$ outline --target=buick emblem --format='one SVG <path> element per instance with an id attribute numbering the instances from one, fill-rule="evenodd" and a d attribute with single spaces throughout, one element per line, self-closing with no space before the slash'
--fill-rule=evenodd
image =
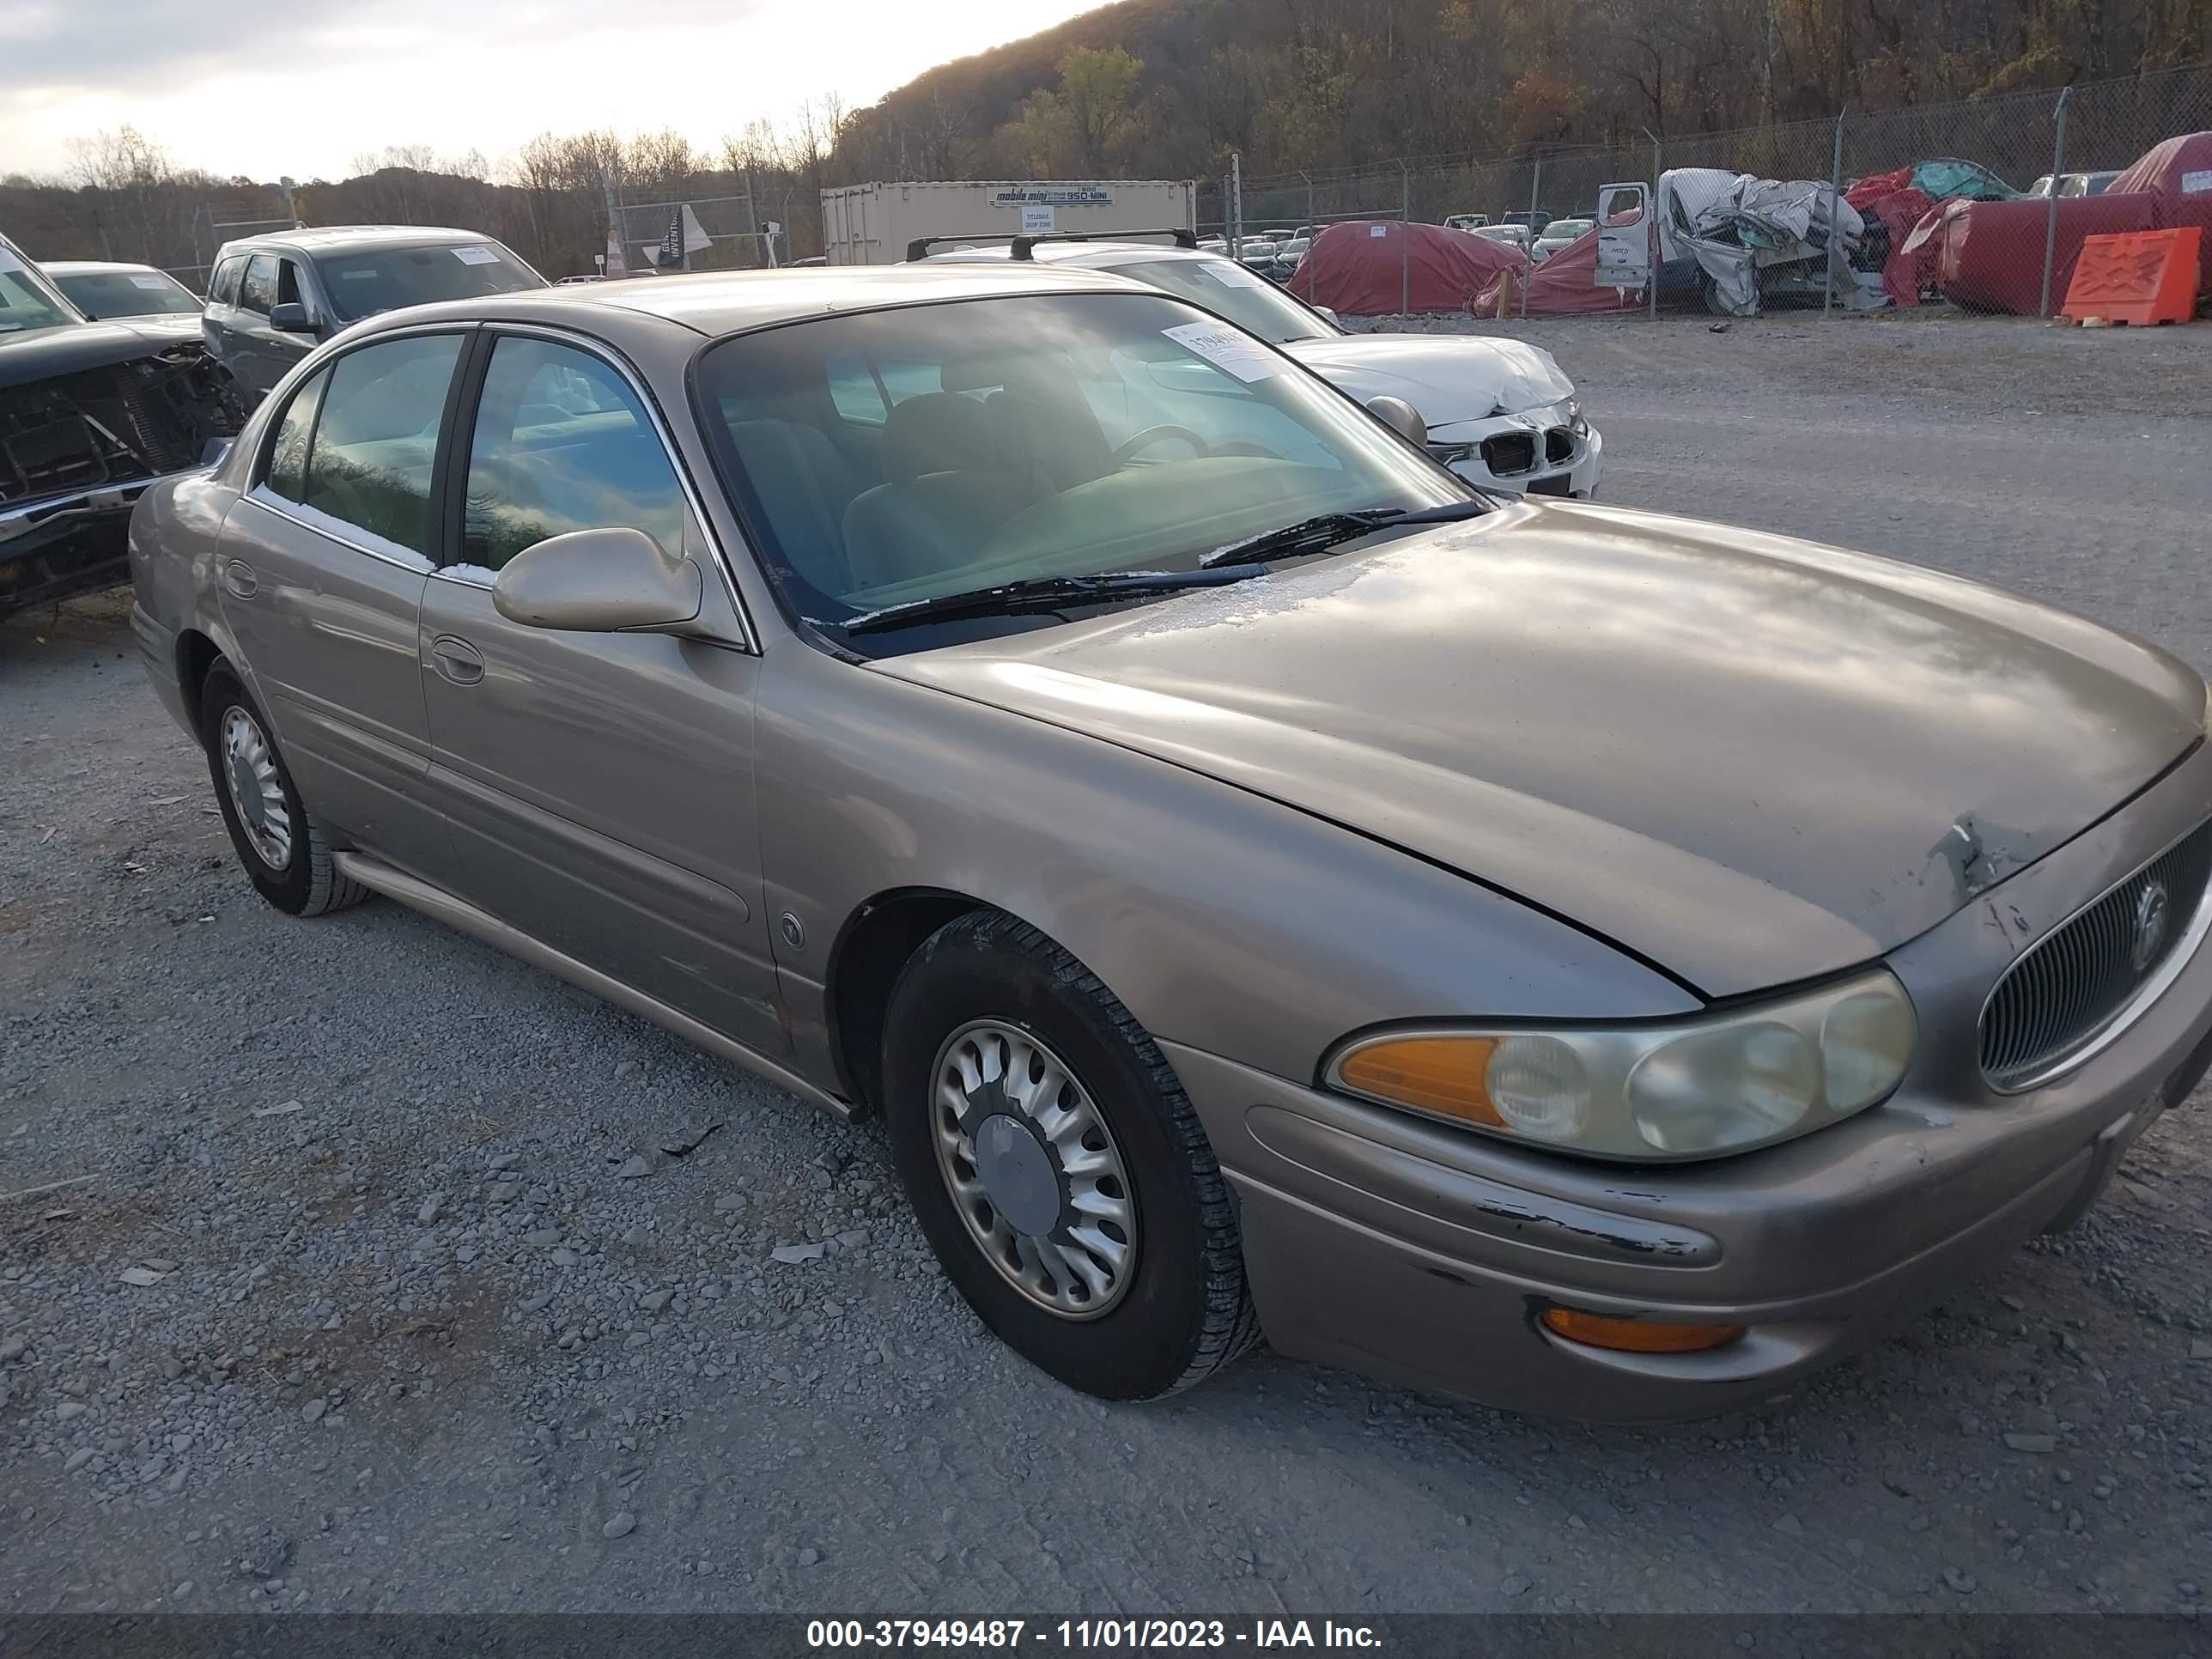
<path id="1" fill-rule="evenodd" d="M 2147 883 L 2136 902 L 2131 960 L 2133 969 L 2139 974 L 2146 969 L 2157 955 L 2165 940 L 2169 923 L 2169 900 L 2166 888 L 2161 881 L 2154 879 Z"/>

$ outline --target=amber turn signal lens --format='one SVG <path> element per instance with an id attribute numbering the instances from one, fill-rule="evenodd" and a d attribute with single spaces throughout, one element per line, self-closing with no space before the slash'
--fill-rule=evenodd
<path id="1" fill-rule="evenodd" d="M 1558 1335 L 1584 1345 L 1624 1352 L 1670 1353 L 1698 1352 L 1723 1346 L 1745 1334 L 1744 1327 L 1718 1324 L 1682 1324 L 1621 1319 L 1555 1307 L 1546 1310 L 1541 1316 L 1542 1324 Z"/>
<path id="2" fill-rule="evenodd" d="M 1486 1070 L 1498 1040 L 1486 1036 L 1411 1037 L 1373 1044 L 1346 1055 L 1337 1073 L 1343 1085 L 1352 1091 L 1494 1128 L 1506 1127 L 1490 1101 L 1486 1084 Z"/>

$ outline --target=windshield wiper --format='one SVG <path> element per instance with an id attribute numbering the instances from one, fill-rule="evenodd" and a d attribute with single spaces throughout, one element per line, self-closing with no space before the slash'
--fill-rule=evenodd
<path id="1" fill-rule="evenodd" d="M 1231 570 L 1123 571 L 1080 576 L 1040 577 L 901 603 L 864 612 L 833 625 L 849 634 L 878 631 L 920 623 L 969 617 L 1056 610 L 1073 605 L 1109 603 L 1121 599 L 1217 586 L 1267 574 L 1263 568 Z"/>
<path id="2" fill-rule="evenodd" d="M 1324 514 L 1217 547 L 1199 560 L 1200 569 L 1217 569 L 1317 551 L 1384 528 L 1456 522 L 1491 511 L 1487 502 L 1467 501 L 1425 509 L 1377 508 Z"/>

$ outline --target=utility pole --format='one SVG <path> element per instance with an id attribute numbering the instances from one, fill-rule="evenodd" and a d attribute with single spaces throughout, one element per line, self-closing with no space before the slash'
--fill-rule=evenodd
<path id="1" fill-rule="evenodd" d="M 1243 218 L 1241 152 L 1232 153 L 1230 174 L 1226 233 L 1229 255 L 1233 259 L 1240 259 Z"/>

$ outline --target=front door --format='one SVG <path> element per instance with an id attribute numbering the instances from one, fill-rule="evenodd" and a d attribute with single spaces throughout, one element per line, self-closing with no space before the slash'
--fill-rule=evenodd
<path id="1" fill-rule="evenodd" d="M 1652 276 L 1652 234 L 1649 188 L 1638 181 L 1603 185 L 1599 193 L 1597 216 L 1598 240 L 1593 285 L 1641 291 Z"/>
<path id="2" fill-rule="evenodd" d="M 384 340 L 343 355 L 291 392 L 251 489 L 224 523 L 218 575 L 223 615 L 238 641 L 243 668 L 276 735 L 304 799 L 348 844 L 435 879 L 450 864 L 450 839 L 422 786 L 428 764 L 428 736 L 417 647 L 418 616 L 431 562 L 433 479 L 440 434 L 466 334 L 442 332 Z"/>
<path id="3" fill-rule="evenodd" d="M 593 353 L 549 338 L 505 333 L 490 351 L 466 451 L 458 560 L 431 577 L 423 599 L 421 638 L 435 790 L 453 824 L 462 896 L 544 942 L 770 1057 L 787 1052 L 764 926 L 754 805 L 753 722 L 757 657 L 732 645 L 659 635 L 568 633 L 524 626 L 499 615 L 490 586 L 500 567 L 533 543 L 570 530 L 628 526 L 696 557 L 707 574 L 704 621 L 732 642 L 743 638 L 734 604 L 646 407 L 623 374 Z"/>

